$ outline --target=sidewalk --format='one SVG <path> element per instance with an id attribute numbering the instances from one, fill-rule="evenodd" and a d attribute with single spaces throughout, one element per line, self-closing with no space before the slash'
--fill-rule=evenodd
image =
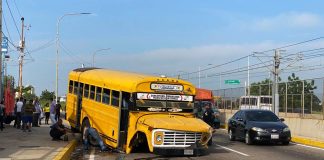
<path id="1" fill-rule="evenodd" d="M 70 133 L 68 133 L 69 141 L 53 141 L 49 134 L 50 129 L 48 125 L 42 125 L 39 127 L 33 127 L 31 132 L 24 132 L 20 129 L 13 128 L 13 123 L 9 125 L 5 125 L 5 129 L 1 132 L 0 130 L 0 160 L 30 159 L 50 159 L 48 160 L 54 159 L 56 155 L 60 154 L 66 149 L 64 149 L 70 142 L 78 136 Z M 64 124 L 67 128 L 69 125 L 64 120 Z M 41 123 L 44 124 L 44 122 Z"/>

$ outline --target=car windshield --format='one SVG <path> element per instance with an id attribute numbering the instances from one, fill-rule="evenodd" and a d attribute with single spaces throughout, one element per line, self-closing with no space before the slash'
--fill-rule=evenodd
<path id="1" fill-rule="evenodd" d="M 279 118 L 273 113 L 269 111 L 249 111 L 247 112 L 246 113 L 246 119 L 249 121 L 253 121 L 270 122 L 275 122 L 279 121 Z"/>

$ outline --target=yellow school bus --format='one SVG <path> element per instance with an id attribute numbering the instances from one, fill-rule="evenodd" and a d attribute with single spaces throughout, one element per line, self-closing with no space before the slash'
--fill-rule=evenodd
<path id="1" fill-rule="evenodd" d="M 201 120 L 194 117 L 193 111 L 194 105 L 195 88 L 191 83 L 178 79 L 146 75 L 142 74 L 95 68 L 80 68 L 74 70 L 69 73 L 68 91 L 67 95 L 66 112 L 67 119 L 73 129 L 82 132 L 83 128 L 87 125 L 95 128 L 98 133 L 106 144 L 113 148 L 129 153 L 138 147 L 147 146 L 149 151 L 158 154 L 173 154 L 198 155 L 207 148 L 207 144 L 212 135 L 212 128 Z"/>

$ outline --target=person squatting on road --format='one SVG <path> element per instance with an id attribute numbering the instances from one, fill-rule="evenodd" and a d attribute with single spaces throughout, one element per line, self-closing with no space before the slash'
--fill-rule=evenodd
<path id="1" fill-rule="evenodd" d="M 23 131 L 26 132 L 26 128 L 28 124 L 28 131 L 31 132 L 31 124 L 33 120 L 33 112 L 35 112 L 35 108 L 33 104 L 33 100 L 32 99 L 25 105 L 24 109 L 23 120 Z"/>
<path id="2" fill-rule="evenodd" d="M 62 119 L 58 119 L 58 120 L 55 124 L 50 127 L 51 128 L 50 133 L 51 138 L 52 136 L 52 140 L 62 140 L 61 136 L 65 135 L 67 131 L 67 130 L 64 126 L 62 122 Z"/>
<path id="3" fill-rule="evenodd" d="M 87 126 L 85 126 L 83 136 L 84 150 L 88 150 L 89 148 L 89 142 L 90 136 L 94 138 L 99 143 L 101 151 L 107 151 L 108 149 L 105 145 L 100 137 L 94 128 Z"/>

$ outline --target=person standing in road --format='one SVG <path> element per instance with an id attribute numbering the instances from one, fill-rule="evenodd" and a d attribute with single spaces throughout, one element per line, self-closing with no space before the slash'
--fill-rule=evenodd
<path id="1" fill-rule="evenodd" d="M 12 127 L 16 128 L 17 126 L 17 103 L 19 100 L 17 97 L 15 104 L 14 111 L 14 115 L 15 117 L 14 126 Z"/>
<path id="2" fill-rule="evenodd" d="M 213 110 L 211 108 L 210 104 L 206 104 L 205 107 L 205 111 L 203 115 L 203 121 L 208 124 L 212 127 L 213 126 L 214 118 L 215 118 Z"/>
<path id="3" fill-rule="evenodd" d="M 215 118 L 214 113 L 211 107 L 211 104 L 206 104 L 205 109 L 205 111 L 203 115 L 203 121 L 212 127 L 213 127 L 213 123 Z M 212 136 L 208 142 L 208 145 L 211 146 L 212 144 Z"/>
<path id="4" fill-rule="evenodd" d="M 3 123 L 5 112 L 5 108 L 4 103 L 2 100 L 0 103 L 0 130 L 3 131 L 4 125 L 3 127 Z"/>
<path id="5" fill-rule="evenodd" d="M 33 103 L 35 108 L 35 113 L 33 115 L 33 121 L 32 126 L 35 127 L 39 127 L 40 119 L 41 121 L 40 117 L 41 111 L 42 113 L 41 107 L 37 98 L 36 97 Z"/>
<path id="6" fill-rule="evenodd" d="M 58 99 L 55 107 L 55 114 L 56 112 L 55 117 L 55 118 L 57 122 L 59 118 L 60 120 L 60 115 L 61 105 L 59 100 Z"/>
<path id="7" fill-rule="evenodd" d="M 31 124 L 33 120 L 33 112 L 35 112 L 35 108 L 33 104 L 33 100 L 32 99 L 25 105 L 24 109 L 24 113 L 23 118 L 24 126 L 28 125 L 26 126 L 28 126 L 28 131 L 31 132 Z M 23 127 L 23 131 L 25 132 L 26 131 L 25 129 L 27 128 Z"/>
<path id="8" fill-rule="evenodd" d="M 17 120 L 16 125 L 17 129 L 20 129 L 21 127 L 22 113 L 23 103 L 23 99 L 21 96 L 19 100 L 16 104 L 16 122 Z"/>
<path id="9" fill-rule="evenodd" d="M 52 97 L 51 99 L 50 112 L 50 117 L 52 124 L 52 125 L 56 123 L 55 114 L 56 116 L 56 112 L 55 105 L 56 107 L 55 99 L 54 101 Z"/>
<path id="10" fill-rule="evenodd" d="M 50 115 L 50 110 L 49 103 L 46 103 L 44 107 L 45 117 L 45 124 L 49 125 L 48 124 L 50 123 L 48 123 Z"/>

